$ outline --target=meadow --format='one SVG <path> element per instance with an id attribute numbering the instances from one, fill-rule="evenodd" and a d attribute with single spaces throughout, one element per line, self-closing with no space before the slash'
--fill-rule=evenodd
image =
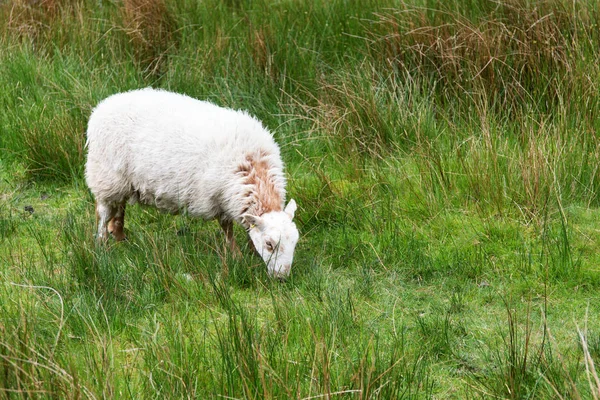
<path id="1" fill-rule="evenodd" d="M 302 399 L 600 399 L 600 329 L 600 5 L 592 0 L 362 0 L 0 0 L 0 398 L 98 399 L 103 398 Z M 167 89 L 237 109 L 245 109 L 263 121 L 281 146 L 288 179 L 288 197 L 297 200 L 296 222 L 301 234 L 289 280 L 270 280 L 262 260 L 245 247 L 241 259 L 228 253 L 218 222 L 166 215 L 137 205 L 128 208 L 125 242 L 96 246 L 94 200 L 84 182 L 86 120 L 97 103 L 113 93 L 149 86 Z M 245 243 L 243 229 L 236 227 L 237 243 Z"/>

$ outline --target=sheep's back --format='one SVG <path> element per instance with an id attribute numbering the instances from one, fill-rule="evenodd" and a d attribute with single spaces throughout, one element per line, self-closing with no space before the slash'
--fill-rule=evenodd
<path id="1" fill-rule="evenodd" d="M 130 197 L 135 193 L 142 202 L 152 204 L 168 211 L 175 211 L 183 206 L 191 213 L 211 218 L 223 211 L 219 200 L 224 189 L 235 177 L 235 166 L 248 152 L 261 151 L 279 155 L 279 150 L 272 137 L 259 121 L 245 113 L 224 108 L 182 95 L 159 90 L 145 89 L 111 96 L 98 105 L 91 116 L 88 126 L 88 161 L 86 165 L 86 177 L 92 192 L 105 191 L 129 192 L 124 197 Z M 113 189 L 107 189 L 112 183 Z"/>

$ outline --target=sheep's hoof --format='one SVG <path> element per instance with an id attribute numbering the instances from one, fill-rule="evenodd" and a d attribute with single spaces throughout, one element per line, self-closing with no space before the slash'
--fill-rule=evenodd
<path id="1" fill-rule="evenodd" d="M 113 220 L 109 221 L 108 227 L 108 231 L 113 237 L 116 241 L 121 241 L 126 240 L 126 236 L 123 231 L 123 226 L 122 222 L 117 222 L 113 219 Z"/>
<path id="2" fill-rule="evenodd" d="M 122 241 L 127 241 L 128 239 L 126 235 L 122 232 L 113 232 L 112 234 L 115 240 L 119 242 Z"/>

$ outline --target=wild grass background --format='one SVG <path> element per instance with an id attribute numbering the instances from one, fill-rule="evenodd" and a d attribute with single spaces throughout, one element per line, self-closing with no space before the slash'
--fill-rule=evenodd
<path id="1" fill-rule="evenodd" d="M 423 398 L 600 399 L 600 385 L 595 367 L 600 361 L 599 155 L 600 13 L 597 2 L 552 0 L 372 1 L 126 0 L 122 1 L 0 0 L 0 398 Z M 93 201 L 83 181 L 85 124 L 95 104 L 112 93 L 148 86 L 166 88 L 229 107 L 246 109 L 264 121 L 280 143 L 289 179 L 289 194 L 300 204 L 297 216 L 301 236 L 290 280 L 284 283 L 270 281 L 261 260 L 247 252 L 241 261 L 228 256 L 218 224 L 171 216 L 138 206 L 129 208 L 126 225 L 129 242 L 95 247 Z"/>

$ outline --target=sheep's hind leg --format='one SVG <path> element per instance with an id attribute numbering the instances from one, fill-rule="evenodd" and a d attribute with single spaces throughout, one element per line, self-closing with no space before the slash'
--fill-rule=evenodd
<path id="1" fill-rule="evenodd" d="M 124 201 L 117 205 L 117 209 L 116 213 L 113 218 L 109 221 L 108 226 L 108 232 L 112 234 L 116 241 L 120 241 L 125 240 L 126 237 L 123 231 L 124 227 L 124 222 L 125 210 L 126 202 Z"/>
<path id="2" fill-rule="evenodd" d="M 96 237 L 97 241 L 102 242 L 106 241 L 108 237 L 108 231 L 107 226 L 109 221 L 114 217 L 117 212 L 117 207 L 112 206 L 109 204 L 101 201 L 97 201 L 96 206 L 97 233 Z"/>

